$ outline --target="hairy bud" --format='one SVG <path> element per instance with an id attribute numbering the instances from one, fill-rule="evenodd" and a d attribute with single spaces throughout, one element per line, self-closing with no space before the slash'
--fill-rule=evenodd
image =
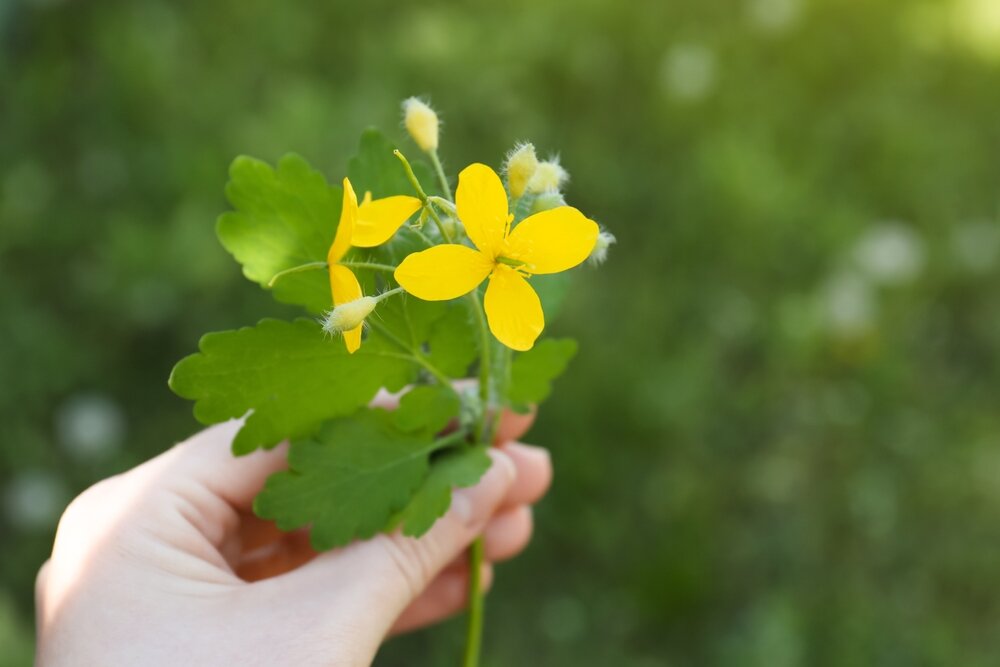
<path id="1" fill-rule="evenodd" d="M 322 327 L 324 331 L 332 335 L 338 335 L 351 330 L 363 324 L 365 319 L 375 308 L 378 302 L 377 298 L 370 296 L 364 296 L 337 306 L 326 315 L 322 322 Z"/>
<path id="2" fill-rule="evenodd" d="M 435 111 L 426 103 L 414 96 L 405 100 L 402 105 L 404 117 L 404 123 L 407 131 L 422 151 L 430 153 L 437 150 L 439 137 L 439 120 Z"/>
<path id="3" fill-rule="evenodd" d="M 508 154 L 505 165 L 509 190 L 513 199 L 519 199 L 525 192 L 529 182 L 534 175 L 539 165 L 534 146 L 530 143 L 523 143 L 518 145 Z"/>

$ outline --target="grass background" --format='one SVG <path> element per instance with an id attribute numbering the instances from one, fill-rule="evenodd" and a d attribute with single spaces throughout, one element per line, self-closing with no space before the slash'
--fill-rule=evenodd
<path id="1" fill-rule="evenodd" d="M 572 176 L 568 199 L 614 231 L 619 241 L 602 271 L 583 271 L 554 333 L 578 336 L 582 351 L 530 436 L 553 450 L 557 483 L 536 514 L 537 538 L 522 559 L 501 567 L 489 601 L 485 664 L 758 666 L 993 665 L 1000 654 L 1000 364 L 1000 7 L 992 0 L 798 0 L 418 2 L 215 2 L 8 0 L 0 4 L 0 621 L 0 666 L 31 664 L 31 587 L 63 505 L 85 486 L 154 455 L 196 429 L 188 404 L 170 394 L 165 382 L 173 362 L 195 349 L 199 334 L 288 313 L 247 282 L 213 237 L 228 163 L 241 152 L 271 161 L 293 150 L 338 179 L 362 129 L 375 124 L 402 138 L 397 104 L 408 95 L 427 94 L 444 117 L 442 155 L 452 174 L 472 160 L 496 164 L 515 140 L 531 139 L 542 153 L 558 152 Z M 455 625 L 389 642 L 378 665 L 454 664 L 461 627 Z"/>

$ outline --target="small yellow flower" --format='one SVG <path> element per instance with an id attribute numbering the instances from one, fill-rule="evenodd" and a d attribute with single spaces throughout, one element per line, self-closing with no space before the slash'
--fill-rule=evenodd
<path id="1" fill-rule="evenodd" d="M 350 180 L 346 177 L 343 181 L 344 195 L 339 225 L 327 256 L 332 298 L 335 307 L 355 301 L 363 297 L 361 286 L 351 269 L 339 263 L 351 247 L 372 247 L 386 242 L 410 216 L 421 207 L 420 200 L 413 197 L 396 196 L 372 200 L 369 192 L 360 206 Z M 353 353 L 360 347 L 362 328 L 360 324 L 342 333 L 348 352 Z"/>
<path id="2" fill-rule="evenodd" d="M 544 316 L 538 296 L 526 279 L 534 274 L 550 274 L 570 269 L 587 259 L 595 245 L 599 231 L 598 225 L 575 208 L 563 206 L 528 216 L 511 231 L 507 195 L 497 174 L 485 164 L 472 164 L 461 172 L 456 197 L 457 213 L 476 249 L 456 244 L 444 244 L 409 255 L 395 270 L 395 279 L 406 291 L 421 299 L 435 301 L 457 298 L 477 288 L 484 279 L 489 278 L 484 305 L 490 328 L 496 338 L 510 348 L 523 351 L 531 348 L 544 327 Z"/>

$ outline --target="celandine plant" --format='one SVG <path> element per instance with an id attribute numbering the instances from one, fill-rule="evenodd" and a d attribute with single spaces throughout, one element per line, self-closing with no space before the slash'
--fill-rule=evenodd
<path id="1" fill-rule="evenodd" d="M 235 159 L 225 193 L 235 210 L 220 216 L 216 230 L 223 245 L 242 265 L 245 276 L 270 291 L 278 301 L 298 305 L 321 319 L 263 320 L 255 326 L 203 336 L 199 352 L 177 363 L 169 383 L 178 395 L 195 400 L 194 416 L 205 424 L 246 417 L 232 447 L 237 456 L 289 440 L 288 470 L 273 475 L 255 500 L 254 512 L 285 530 L 308 527 L 313 547 L 322 551 L 388 530 L 420 537 L 449 508 L 452 488 L 474 485 L 491 463 L 486 452 L 503 409 L 524 410 L 548 397 L 551 383 L 577 351 L 573 340 L 538 339 L 566 291 L 565 272 L 590 258 L 598 264 L 615 238 L 562 199 L 567 174 L 556 160 L 539 161 L 531 144 L 519 144 L 505 160 L 506 185 L 491 167 L 476 163 L 460 171 L 454 198 L 438 156 L 439 123 L 435 111 L 415 98 L 403 104 L 405 127 L 431 163 L 410 162 L 377 131 L 367 131 L 340 187 L 330 184 L 298 155 L 287 155 L 274 168 L 248 156 Z M 484 546 L 479 538 L 470 549 L 469 622 L 465 665 L 477 665 L 482 623 L 481 569 Z M 368 407 L 378 390 L 403 393 L 395 412 Z M 478 383 L 453 383 L 475 372 Z"/>

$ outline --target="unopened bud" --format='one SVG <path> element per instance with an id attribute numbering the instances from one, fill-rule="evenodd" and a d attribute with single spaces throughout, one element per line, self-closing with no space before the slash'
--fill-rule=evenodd
<path id="1" fill-rule="evenodd" d="M 607 258 L 610 246 L 617 242 L 613 234 L 605 230 L 601 230 L 598 235 L 595 245 L 588 259 L 593 265 L 601 265 Z"/>
<path id="2" fill-rule="evenodd" d="M 528 183 L 528 190 L 534 193 L 538 193 L 554 191 L 559 191 L 568 180 L 569 176 L 567 171 L 560 165 L 557 158 L 553 158 L 539 163 L 534 174 Z"/>
<path id="3" fill-rule="evenodd" d="M 404 124 L 408 132 L 420 149 L 429 153 L 437 150 L 439 137 L 439 121 L 436 112 L 426 103 L 414 96 L 403 101 Z"/>
<path id="4" fill-rule="evenodd" d="M 356 328 L 364 323 L 365 318 L 374 310 L 378 302 L 377 298 L 370 296 L 364 296 L 357 299 L 338 305 L 329 312 L 321 323 L 324 331 L 332 335 L 339 335 Z"/>
<path id="5" fill-rule="evenodd" d="M 536 196 L 532 204 L 530 212 L 533 214 L 557 208 L 561 206 L 565 206 L 566 202 L 561 193 L 557 191 L 546 191 Z"/>
<path id="6" fill-rule="evenodd" d="M 530 143 L 523 143 L 516 146 L 512 152 L 508 155 L 505 166 L 509 190 L 513 199 L 519 199 L 525 192 L 529 182 L 534 175 L 539 165 L 534 146 Z"/>

